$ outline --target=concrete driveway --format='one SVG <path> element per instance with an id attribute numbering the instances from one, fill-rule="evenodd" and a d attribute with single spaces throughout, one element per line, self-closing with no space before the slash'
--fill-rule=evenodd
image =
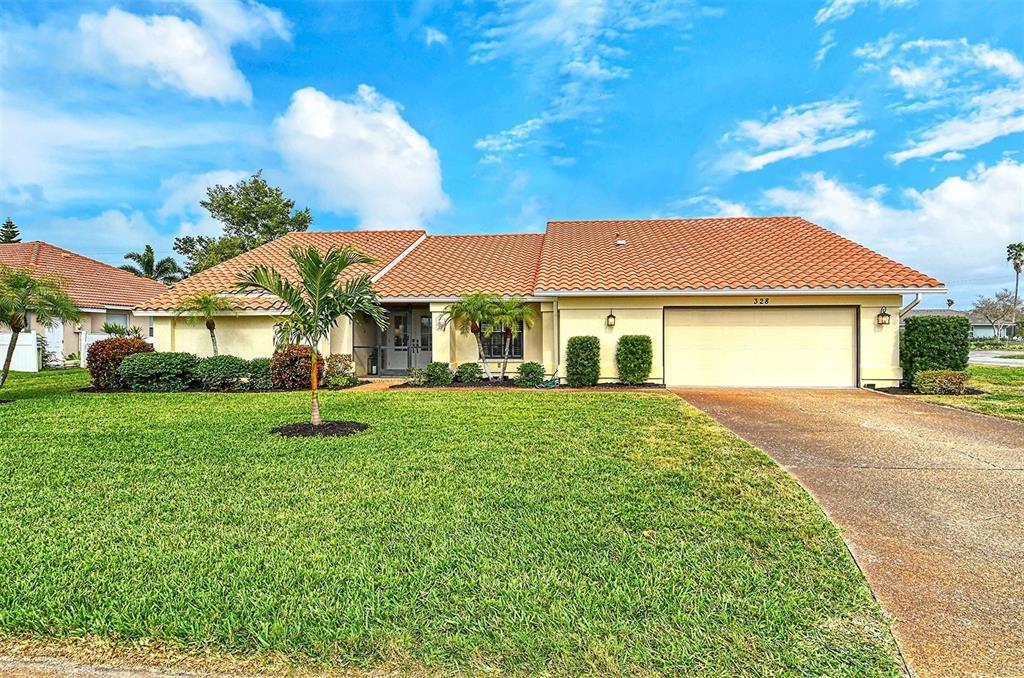
<path id="1" fill-rule="evenodd" d="M 1003 358 L 999 356 L 1014 355 L 1015 351 L 1002 350 L 1004 351 L 971 351 L 969 355 L 969 363 L 981 365 L 996 365 L 1020 367 L 1024 367 L 1024 352 L 1017 352 L 1021 354 L 1021 359 L 1007 358 Z"/>
<path id="2" fill-rule="evenodd" d="M 886 612 L 895 619 L 893 630 L 911 670 L 918 676 L 1024 676 L 1024 424 L 859 390 L 673 389 L 674 392 L 771 456 L 805 486 L 840 529 Z"/>

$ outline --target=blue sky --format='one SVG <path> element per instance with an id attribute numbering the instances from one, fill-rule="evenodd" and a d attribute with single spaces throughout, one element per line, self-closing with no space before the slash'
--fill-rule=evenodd
<path id="1" fill-rule="evenodd" d="M 207 185 L 234 181 L 258 169 L 314 214 L 316 229 L 426 227 L 434 233 L 540 231 L 548 219 L 799 214 L 948 282 L 960 309 L 976 296 L 1013 283 L 1004 244 L 1024 237 L 1024 14 L 1011 3 L 834 0 L 771 3 L 665 2 L 646 0 L 497 3 L 385 3 L 159 0 L 151 2 L 4 2 L 0 15 L 0 214 L 14 218 L 27 239 L 43 239 L 116 264 L 126 251 L 151 243 L 164 255 L 177 234 L 216 232 L 217 227 L 197 205 Z"/>

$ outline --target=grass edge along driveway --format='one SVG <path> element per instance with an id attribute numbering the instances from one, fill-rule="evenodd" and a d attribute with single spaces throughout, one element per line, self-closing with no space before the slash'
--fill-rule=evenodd
<path id="1" fill-rule="evenodd" d="M 969 386 L 985 391 L 983 395 L 963 396 L 912 396 L 928 402 L 953 407 L 977 413 L 987 414 L 1013 420 L 1024 421 L 1024 367 L 1006 366 L 971 365 L 967 368 L 971 376 Z"/>
<path id="2" fill-rule="evenodd" d="M 285 656 L 298 665 L 360 669 L 388 667 L 449 673 L 492 671 L 503 674 L 801 674 L 898 675 L 891 635 L 836 530 L 804 491 L 766 456 L 724 430 L 713 420 L 669 394 L 508 392 L 334 392 L 324 394 L 324 416 L 365 421 L 372 429 L 346 439 L 279 439 L 266 434 L 270 427 L 306 418 L 309 398 L 303 393 L 237 394 L 79 394 L 71 390 L 86 383 L 81 371 L 15 377 L 0 411 L 0 462 L 5 490 L 0 497 L 0 633 L 10 638 L 69 639 L 94 636 L 128 648 L 143 643 L 243 657 Z"/>

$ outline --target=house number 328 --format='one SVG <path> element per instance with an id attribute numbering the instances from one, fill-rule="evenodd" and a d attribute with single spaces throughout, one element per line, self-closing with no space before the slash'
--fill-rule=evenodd
<path id="1" fill-rule="evenodd" d="M 769 299 L 767 298 L 761 297 L 757 297 L 752 301 L 756 305 L 765 305 L 769 304 Z"/>

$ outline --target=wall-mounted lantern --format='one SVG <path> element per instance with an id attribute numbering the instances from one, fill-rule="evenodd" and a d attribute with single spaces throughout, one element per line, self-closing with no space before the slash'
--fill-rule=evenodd
<path id="1" fill-rule="evenodd" d="M 887 307 L 884 306 L 880 308 L 880 311 L 876 317 L 876 321 L 877 325 L 882 326 L 890 324 L 891 316 L 887 311 Z"/>
<path id="2" fill-rule="evenodd" d="M 616 321 L 616 317 L 611 309 L 606 319 L 606 326 L 610 328 L 615 327 Z"/>

